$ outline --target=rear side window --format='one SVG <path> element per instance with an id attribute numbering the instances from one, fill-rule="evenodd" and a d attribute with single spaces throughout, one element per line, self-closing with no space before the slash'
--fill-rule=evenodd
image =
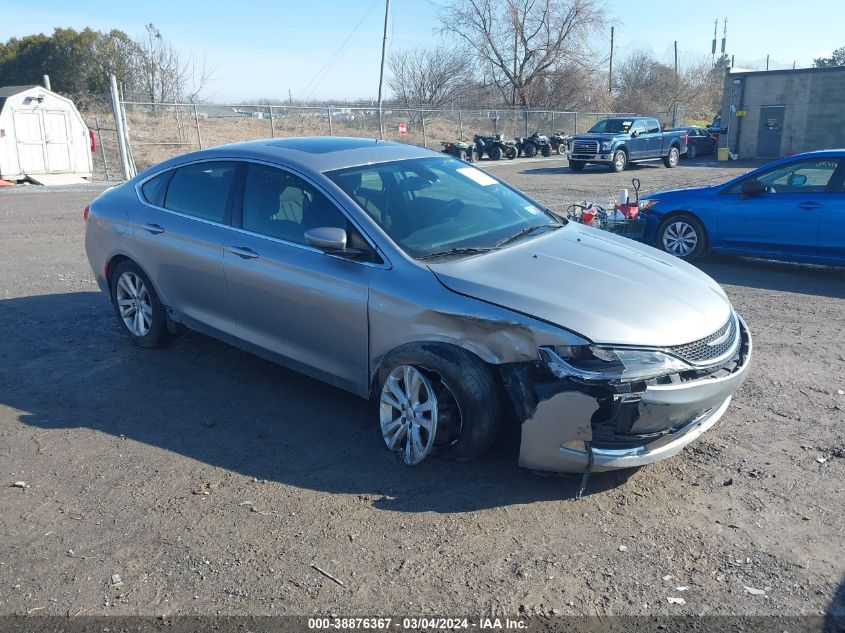
<path id="1" fill-rule="evenodd" d="M 646 122 L 646 129 L 647 127 L 646 133 L 659 133 L 661 130 L 660 125 L 657 119 L 647 119 Z"/>
<path id="2" fill-rule="evenodd" d="M 168 209 L 213 222 L 226 223 L 226 214 L 227 202 L 236 167 L 236 162 L 205 162 L 181 167 L 175 171 L 167 188 L 164 207 Z"/>
<path id="3" fill-rule="evenodd" d="M 163 207 L 167 182 L 172 172 L 167 171 L 149 180 L 141 187 L 142 195 L 146 201 L 153 205 Z"/>

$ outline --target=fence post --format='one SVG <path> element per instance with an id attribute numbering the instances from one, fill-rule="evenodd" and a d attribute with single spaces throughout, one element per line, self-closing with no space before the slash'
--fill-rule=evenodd
<path id="1" fill-rule="evenodd" d="M 271 130 L 271 137 L 275 139 L 275 130 L 273 112 L 273 106 L 269 104 L 269 102 L 268 101 L 269 114 Z"/>
<path id="2" fill-rule="evenodd" d="M 331 105 L 327 106 L 327 112 L 330 136 L 333 136 L 333 131 L 332 114 Z"/>
<path id="3" fill-rule="evenodd" d="M 460 106 L 458 110 L 459 126 L 459 140 L 463 142 L 463 134 L 462 113 L 462 109 Z"/>
<path id="4" fill-rule="evenodd" d="M 499 133 L 498 130 L 499 115 L 497 110 L 495 111 L 494 112 L 494 116 L 493 120 L 494 124 L 494 130 L 493 134 L 495 135 Z"/>
<path id="5" fill-rule="evenodd" d="M 198 139 L 199 148 L 203 150 L 203 145 L 202 140 L 198 115 L 197 105 L 195 101 L 193 104 L 193 108 L 196 127 Z"/>
<path id="6" fill-rule="evenodd" d="M 423 139 L 424 147 L 428 148 L 427 147 L 426 133 L 425 120 L 425 110 L 421 110 L 422 131 L 423 135 Z"/>
<path id="7" fill-rule="evenodd" d="M 578 133 L 578 115 L 577 111 L 575 112 L 574 113 L 574 128 L 573 135 L 577 135 Z"/>
<path id="8" fill-rule="evenodd" d="M 552 119 L 551 118 L 552 123 L 551 130 L 552 133 L 555 133 L 555 112 L 554 109 L 551 113 Z"/>
<path id="9" fill-rule="evenodd" d="M 108 164 L 106 154 L 106 149 L 102 142 L 101 131 L 100 125 L 98 117 L 95 117 L 96 132 L 97 136 L 97 141 L 101 151 L 103 162 L 105 178 L 108 182 L 109 179 L 110 181 Z"/>
<path id="10" fill-rule="evenodd" d="M 119 100 L 116 79 L 114 75 L 110 75 L 110 89 L 114 121 L 117 135 L 118 146 L 125 179 L 128 180 L 132 177 L 130 171 L 126 142 L 125 131 Z"/>

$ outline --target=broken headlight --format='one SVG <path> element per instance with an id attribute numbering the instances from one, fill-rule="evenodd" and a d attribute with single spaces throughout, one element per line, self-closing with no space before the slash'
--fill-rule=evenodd
<path id="1" fill-rule="evenodd" d="M 647 379 L 694 369 L 682 360 L 660 351 L 607 348 L 595 346 L 562 346 L 544 346 L 539 349 L 540 358 L 554 375 L 559 378 L 574 378 L 586 381 L 625 382 Z"/>

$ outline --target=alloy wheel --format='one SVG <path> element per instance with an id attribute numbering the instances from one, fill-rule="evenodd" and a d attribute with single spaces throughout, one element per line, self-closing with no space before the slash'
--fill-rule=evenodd
<path id="1" fill-rule="evenodd" d="M 418 464 L 432 452 L 437 431 L 438 403 L 434 388 L 428 378 L 413 365 L 400 365 L 392 370 L 385 381 L 380 398 L 380 424 L 383 438 L 388 448 L 398 453 L 406 464 L 411 465 Z"/>
<path id="2" fill-rule="evenodd" d="M 131 271 L 125 271 L 118 280 L 116 290 L 116 299 L 119 312 L 125 326 L 133 336 L 142 337 L 148 334 L 152 325 L 152 304 L 148 289 L 140 276 Z"/>
<path id="3" fill-rule="evenodd" d="M 694 251 L 698 243 L 698 236 L 695 228 L 686 222 L 681 221 L 677 221 L 668 225 L 664 231 L 662 239 L 662 243 L 666 252 L 679 257 L 685 257 Z"/>

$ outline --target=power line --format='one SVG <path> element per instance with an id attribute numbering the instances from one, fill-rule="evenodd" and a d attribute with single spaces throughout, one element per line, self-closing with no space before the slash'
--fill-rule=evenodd
<path id="1" fill-rule="evenodd" d="M 306 99 L 310 98 L 319 86 L 321 81 L 325 78 L 324 72 L 333 64 L 360 27 L 370 15 L 377 5 L 380 0 L 374 0 L 363 16 L 348 35 L 329 58 L 303 90 L 300 96 L 300 100 Z M 310 87 L 312 92 L 306 94 Z"/>

